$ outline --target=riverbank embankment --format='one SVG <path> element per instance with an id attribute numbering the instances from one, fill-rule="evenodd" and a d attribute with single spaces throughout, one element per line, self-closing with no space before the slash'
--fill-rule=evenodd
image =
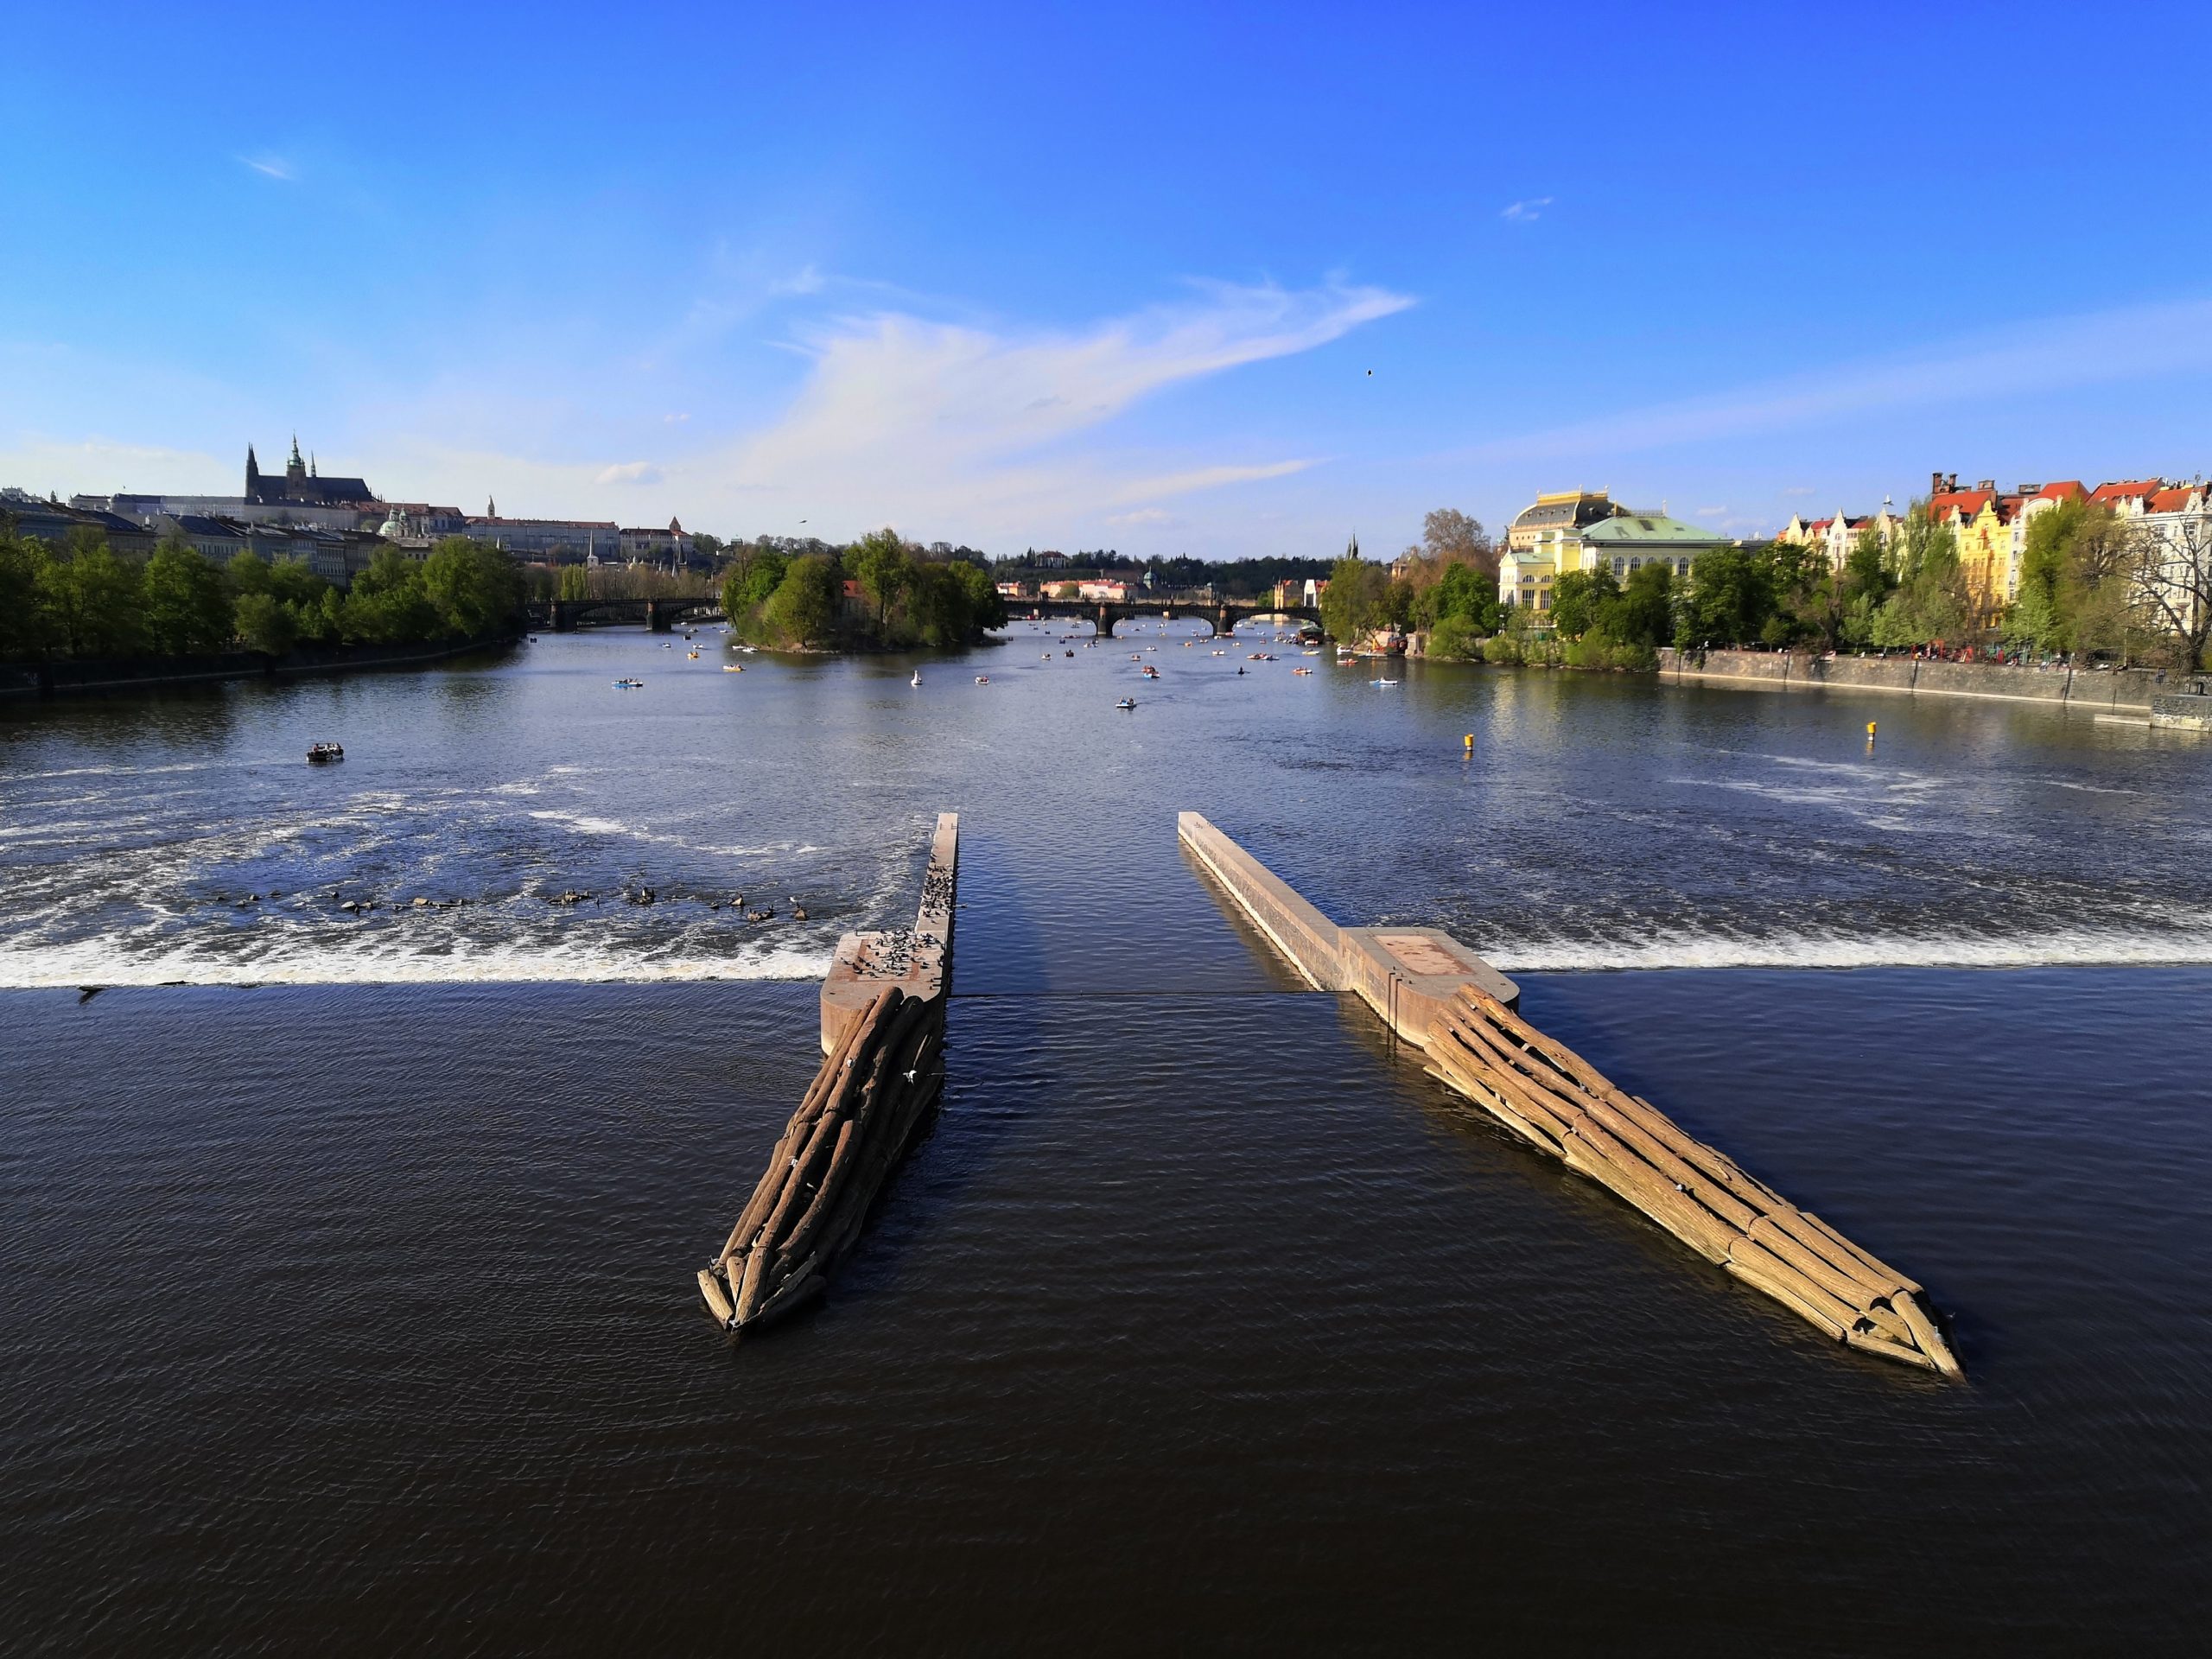
<path id="1" fill-rule="evenodd" d="M 1659 673 L 1662 680 L 1738 684 L 1780 690 L 1841 689 L 2041 703 L 2101 712 L 2119 711 L 2148 714 L 2153 698 L 2169 677 L 2158 671 L 2144 669 L 2082 671 L 2063 667 L 2044 668 L 1915 659 L 1910 658 L 1825 657 L 1803 652 L 1682 651 L 1661 648 Z"/>
<path id="2" fill-rule="evenodd" d="M 44 662 L 0 664 L 0 699 L 49 699 L 67 695 L 137 691 L 246 679 L 276 679 L 391 670 L 427 665 L 469 654 L 505 649 L 516 644 L 520 635 L 502 634 L 456 642 L 396 645 L 367 645 L 304 648 L 278 657 L 249 651 L 188 658 L 146 658 L 123 659 L 61 659 Z"/>

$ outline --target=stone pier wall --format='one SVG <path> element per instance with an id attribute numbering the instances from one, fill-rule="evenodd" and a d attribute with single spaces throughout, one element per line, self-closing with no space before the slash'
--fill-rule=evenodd
<path id="1" fill-rule="evenodd" d="M 1310 983 L 1321 991 L 1357 993 L 1402 1038 L 1425 1046 L 1432 1027 L 1445 1018 L 1460 986 L 1472 984 L 1510 1007 L 1518 1003 L 1518 987 L 1460 942 L 1441 930 L 1416 927 L 1338 927 L 1202 815 L 1186 810 L 1178 816 L 1179 839 L 1193 859 Z"/>
<path id="2" fill-rule="evenodd" d="M 942 995 L 949 983 L 957 881 L 958 834 L 957 814 L 940 813 L 933 836 L 914 928 L 849 934 L 841 938 L 819 996 L 819 1039 L 823 1053 L 829 1053 L 886 985 L 896 985 L 908 995 L 926 998 Z"/>
<path id="3" fill-rule="evenodd" d="M 249 651 L 192 658 L 145 658 L 114 660 L 64 658 L 41 663 L 0 663 L 0 697 L 49 697 L 90 693 L 127 693 L 244 679 L 283 678 L 420 666 L 513 645 L 515 637 L 503 635 L 462 642 L 433 645 L 302 647 L 280 658 Z"/>
<path id="4" fill-rule="evenodd" d="M 1669 681 L 1704 682 L 1789 690 L 1834 689 L 2024 702 L 2095 710 L 2147 711 L 2161 687 L 2161 675 L 2152 670 L 2090 671 L 1879 658 L 1839 657 L 1831 660 L 1809 653 L 1735 651 L 1680 652 L 1663 647 L 1659 653 L 1661 677 Z"/>

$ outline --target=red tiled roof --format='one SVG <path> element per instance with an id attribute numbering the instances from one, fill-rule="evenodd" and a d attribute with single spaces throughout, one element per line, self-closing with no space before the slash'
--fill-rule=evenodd
<path id="1" fill-rule="evenodd" d="M 2148 511 L 2154 512 L 2173 512 L 2184 511 L 2192 495 L 2196 493 L 2193 486 L 2178 486 L 2158 491 L 2152 494 L 2148 504 Z"/>
<path id="2" fill-rule="evenodd" d="M 1942 493 L 1932 496 L 1928 503 L 1930 518 L 1939 518 L 1945 513 L 1955 511 L 1965 518 L 1973 518 L 1993 498 L 1990 492 L 1976 490 Z"/>
<path id="3" fill-rule="evenodd" d="M 2035 499 L 2062 500 L 2084 498 L 2088 494 L 2084 486 L 2079 480 L 2061 480 L 2044 485 L 2036 494 Z"/>
<path id="4" fill-rule="evenodd" d="M 2090 499 L 2101 503 L 2146 495 L 2162 488 L 2163 480 L 2155 478 L 2138 480 L 2106 482 L 2090 493 Z"/>

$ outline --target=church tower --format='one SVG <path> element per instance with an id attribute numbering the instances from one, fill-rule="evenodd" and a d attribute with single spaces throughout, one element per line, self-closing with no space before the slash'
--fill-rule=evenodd
<path id="1" fill-rule="evenodd" d="M 253 446 L 250 444 L 245 465 L 245 499 L 250 502 L 259 501 L 261 488 L 261 477 Z"/>
<path id="2" fill-rule="evenodd" d="M 293 437 L 290 452 L 287 463 L 285 474 L 288 496 L 297 493 L 296 487 L 304 484 L 308 476 L 307 467 L 298 446 L 296 433 Z"/>

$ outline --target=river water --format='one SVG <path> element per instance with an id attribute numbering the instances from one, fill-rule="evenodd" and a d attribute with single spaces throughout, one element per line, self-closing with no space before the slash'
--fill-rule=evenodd
<path id="1" fill-rule="evenodd" d="M 1413 664 L 1393 686 L 1253 637 L 1226 653 L 1179 626 L 1088 646 L 1025 625 L 966 658 L 789 661 L 613 629 L 434 671 L 0 710 L 0 1200 L 12 1269 L 0 1290 L 0 1611 L 12 1648 L 382 1651 L 1376 1651 L 1478 1643 L 1648 1651 L 2185 1650 L 2212 1611 L 2202 1514 L 2212 1467 L 2212 1170 L 2205 1012 L 2212 1004 L 2212 746 L 2031 706 L 1735 690 Z M 1528 1015 L 1930 1288 L 1969 1375 L 1952 1387 L 1841 1351 L 1442 1091 L 1361 1007 L 1299 990 L 1209 896 L 1175 846 L 1176 810 L 1201 810 L 1341 921 L 1444 925 L 1522 979 Z M 936 811 L 962 812 L 962 873 L 945 1110 L 822 1308 L 734 1351 L 699 1313 L 693 1285 L 810 1071 L 816 983 L 840 931 L 907 919 Z M 302 762 L 320 737 L 346 743 L 342 766 Z"/>

